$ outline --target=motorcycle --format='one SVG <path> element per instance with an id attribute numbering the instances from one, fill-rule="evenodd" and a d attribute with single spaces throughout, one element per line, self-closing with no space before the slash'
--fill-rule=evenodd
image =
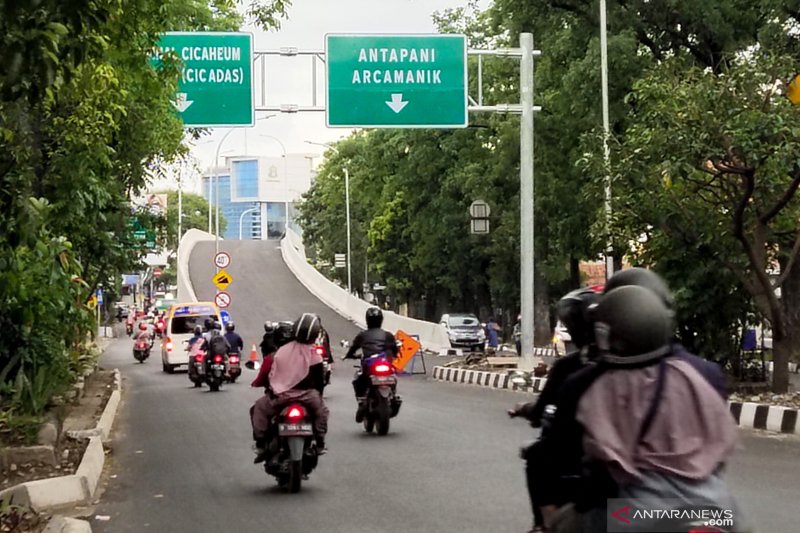
<path id="1" fill-rule="evenodd" d="M 237 379 L 242 373 L 241 366 L 241 357 L 239 352 L 229 353 L 228 360 L 228 369 L 227 380 L 231 383 L 235 383 Z"/>
<path id="2" fill-rule="evenodd" d="M 296 493 L 300 490 L 302 479 L 310 474 L 317 465 L 319 456 L 316 446 L 311 418 L 306 409 L 301 404 L 290 404 L 282 409 L 279 415 L 274 418 L 271 426 L 273 434 L 269 446 L 271 450 L 271 459 L 264 464 L 266 473 L 275 477 L 281 487 L 285 488 L 291 493 Z"/>
<path id="3" fill-rule="evenodd" d="M 141 363 L 143 363 L 149 357 L 150 353 L 150 346 L 148 342 L 141 339 L 137 339 L 134 344 L 133 351 L 134 358 Z"/>
<path id="4" fill-rule="evenodd" d="M 402 398 L 396 394 L 397 379 L 395 369 L 391 361 L 383 353 L 369 357 L 365 366 L 355 366 L 368 374 L 369 382 L 366 397 L 366 411 L 364 416 L 363 423 L 366 432 L 371 433 L 376 427 L 378 435 L 385 435 L 389 432 L 390 420 L 397 415 L 402 404 Z"/>
<path id="5" fill-rule="evenodd" d="M 204 374 L 206 383 L 208 384 L 211 391 L 215 392 L 220 390 L 222 383 L 226 377 L 227 371 L 225 359 L 226 358 L 218 354 L 211 357 L 204 357 L 205 361 Z"/>
<path id="6" fill-rule="evenodd" d="M 156 336 L 157 335 L 159 339 L 163 338 L 165 331 L 166 327 L 166 323 L 163 319 L 159 319 L 155 322 L 154 327 L 154 331 Z"/>
<path id="7" fill-rule="evenodd" d="M 131 336 L 133 332 L 133 323 L 126 323 L 126 334 L 127 336 Z"/>
<path id="8" fill-rule="evenodd" d="M 317 354 L 321 357 L 323 361 L 324 381 L 324 386 L 329 385 L 333 368 L 333 365 L 330 361 L 329 357 L 326 353 L 326 349 L 322 346 L 318 345 L 315 348 Z"/>

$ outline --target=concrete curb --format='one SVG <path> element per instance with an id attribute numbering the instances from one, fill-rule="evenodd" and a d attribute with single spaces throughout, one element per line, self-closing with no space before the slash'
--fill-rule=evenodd
<path id="1" fill-rule="evenodd" d="M 90 523 L 87 521 L 55 515 L 48 523 L 42 533 L 91 533 L 92 529 Z"/>
<path id="2" fill-rule="evenodd" d="M 38 512 L 74 506 L 91 504 L 96 492 L 105 463 L 105 454 L 103 443 L 108 442 L 112 426 L 120 403 L 121 387 L 121 376 L 119 370 L 115 368 L 113 389 L 111 395 L 95 428 L 83 431 L 69 432 L 69 436 L 76 438 L 88 438 L 89 442 L 75 474 L 46 479 L 32 481 L 20 484 L 0 492 L 0 501 L 8 501 L 29 507 Z M 67 518 L 60 516 L 54 516 L 43 531 L 53 533 L 92 533 L 90 522 Z"/>
<path id="3" fill-rule="evenodd" d="M 102 437 L 102 443 L 108 443 L 111 429 L 114 421 L 121 397 L 121 375 L 118 369 L 114 369 L 114 378 L 113 389 L 108 401 L 95 428 L 84 430 L 67 432 L 69 436 L 75 438 L 88 438 L 96 436 Z"/>
<path id="4" fill-rule="evenodd" d="M 785 434 L 800 434 L 800 424 L 798 424 L 798 409 L 747 402 L 734 402 L 728 401 L 728 407 L 738 426 L 743 428 L 756 429 Z M 433 380 L 495 389 L 506 390 L 528 393 L 538 393 L 542 391 L 546 382 L 546 378 L 534 378 L 532 386 L 528 387 L 521 387 L 511 382 L 511 374 L 435 366 L 432 372 Z"/>

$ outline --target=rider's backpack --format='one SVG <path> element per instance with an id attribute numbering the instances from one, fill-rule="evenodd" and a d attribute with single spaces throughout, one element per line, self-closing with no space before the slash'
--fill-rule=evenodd
<path id="1" fill-rule="evenodd" d="M 228 347 L 226 342 L 223 336 L 219 334 L 215 334 L 210 338 L 209 343 L 209 350 L 211 355 L 227 355 Z"/>

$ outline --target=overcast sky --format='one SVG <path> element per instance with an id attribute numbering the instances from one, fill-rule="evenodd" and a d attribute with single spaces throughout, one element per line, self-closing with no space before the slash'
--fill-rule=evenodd
<path id="1" fill-rule="evenodd" d="M 467 0 L 293 0 L 288 21 L 283 22 L 281 30 L 267 33 L 248 27 L 242 29 L 254 33 L 254 50 L 276 50 L 283 46 L 292 46 L 302 50 L 323 50 L 325 33 L 432 33 L 436 31 L 432 19 L 433 12 L 467 5 Z M 282 114 L 257 122 L 254 128 L 240 128 L 228 136 L 220 150 L 225 156 L 244 155 L 259 155 L 278 156 L 282 154 L 281 146 L 273 140 L 259 135 L 268 135 L 279 139 L 290 153 L 322 153 L 324 148 L 305 144 L 306 139 L 316 142 L 331 142 L 349 134 L 351 129 L 326 128 L 324 113 L 309 113 Z M 307 57 L 284 58 L 270 57 L 267 64 L 267 105 L 277 105 L 288 103 L 311 106 L 311 60 Z M 217 143 L 228 130 L 224 128 L 217 128 L 194 148 L 193 152 L 203 169 L 212 166 Z M 324 70 L 318 70 L 318 106 L 324 103 Z M 491 0 L 479 0 L 482 10 L 489 6 Z M 258 112 L 257 119 L 268 114 Z M 257 86 L 255 93 L 258 101 L 259 90 Z"/>

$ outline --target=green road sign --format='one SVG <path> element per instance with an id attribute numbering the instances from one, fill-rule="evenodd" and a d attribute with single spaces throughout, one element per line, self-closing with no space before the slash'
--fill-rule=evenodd
<path id="1" fill-rule="evenodd" d="M 253 126 L 254 114 L 252 80 L 252 35 L 248 33 L 220 32 L 168 32 L 161 37 L 153 62 L 157 65 L 162 55 L 171 52 L 182 62 L 182 72 L 177 95 L 173 104 L 186 126 L 199 127 L 232 126 Z"/>
<path id="2" fill-rule="evenodd" d="M 326 39 L 327 85 L 327 126 L 332 127 L 371 127 L 448 128 L 468 126 L 467 101 L 466 38 L 462 35 L 340 35 L 328 34 Z"/>

